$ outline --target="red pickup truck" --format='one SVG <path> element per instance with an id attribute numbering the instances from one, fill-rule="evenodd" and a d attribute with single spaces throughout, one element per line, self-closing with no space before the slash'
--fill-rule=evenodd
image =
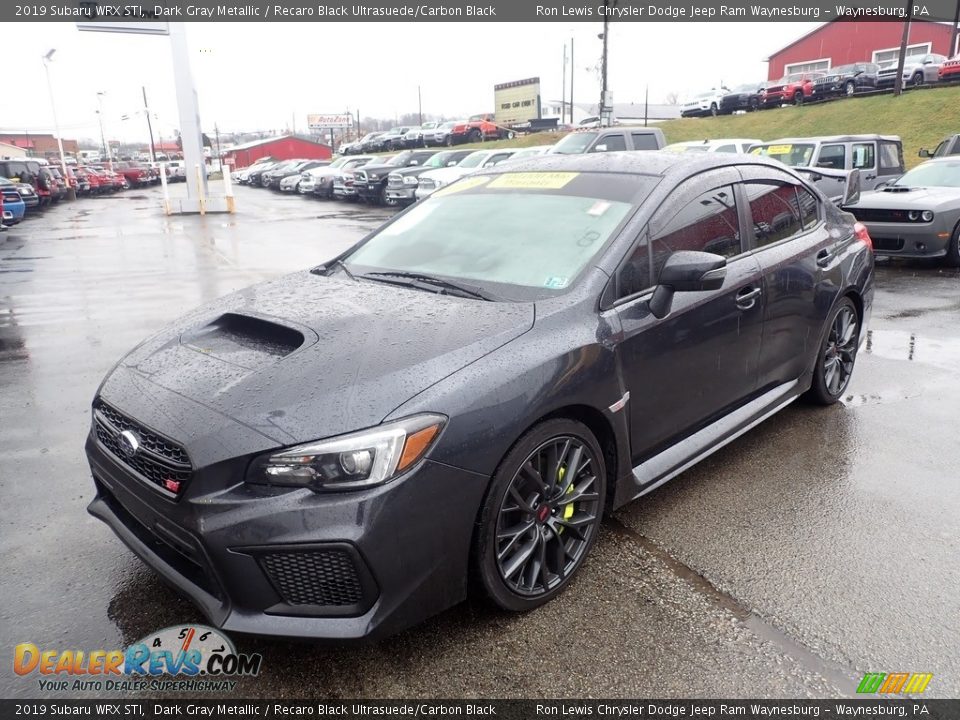
<path id="1" fill-rule="evenodd" d="M 787 76 L 767 87 L 760 97 L 760 105 L 765 108 L 776 107 L 788 103 L 799 105 L 812 96 L 815 85 L 815 80 L 826 73 L 820 72 L 806 72 L 804 73 L 795 73 Z"/>
<path id="2" fill-rule="evenodd" d="M 120 162 L 114 164 L 115 171 L 123 175 L 130 187 L 134 188 L 154 184 L 159 182 L 159 172 L 154 168 L 136 163 L 132 162 Z"/>

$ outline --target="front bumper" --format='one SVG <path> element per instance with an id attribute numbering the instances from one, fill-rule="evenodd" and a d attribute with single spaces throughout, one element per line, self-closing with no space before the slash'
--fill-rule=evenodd
<path id="1" fill-rule="evenodd" d="M 862 221 L 867 228 L 873 242 L 875 254 L 881 256 L 892 256 L 917 258 L 945 256 L 951 240 L 952 229 L 935 217 L 933 222 L 916 224 L 906 223 L 893 223 Z"/>
<path id="2" fill-rule="evenodd" d="M 709 115 L 711 114 L 710 107 L 695 106 L 695 107 L 688 106 L 681 109 L 681 117 L 685 118 L 690 117 L 699 117 Z"/>
<path id="3" fill-rule="evenodd" d="M 417 186 L 408 186 L 392 188 L 388 186 L 386 193 L 387 200 L 393 200 L 402 203 L 413 203 L 416 199 L 416 194 Z"/>
<path id="4" fill-rule="evenodd" d="M 355 187 L 335 184 L 333 188 L 333 195 L 336 197 L 355 197 L 357 194 Z"/>
<path id="5" fill-rule="evenodd" d="M 98 492 L 87 511 L 105 522 L 136 555 L 198 606 L 211 623 L 227 631 L 276 636 L 341 639 L 382 636 L 398 632 L 461 601 L 466 596 L 468 560 L 475 519 L 488 478 L 427 460 L 402 478 L 370 490 L 319 495 L 307 490 L 268 491 L 245 485 L 239 477 L 231 488 L 204 495 L 171 500 L 158 494 L 102 446 L 92 433 L 85 448 Z"/>

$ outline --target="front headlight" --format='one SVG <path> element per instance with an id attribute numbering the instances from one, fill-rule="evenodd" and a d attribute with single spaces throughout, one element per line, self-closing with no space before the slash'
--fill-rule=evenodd
<path id="1" fill-rule="evenodd" d="M 934 215 L 933 211 L 926 210 L 921 213 L 921 217 L 924 222 L 930 222 L 934 219 Z"/>
<path id="2" fill-rule="evenodd" d="M 333 491 L 368 487 L 385 483 L 406 471 L 418 462 L 437 439 L 446 420 L 442 415 L 424 414 L 338 437 L 302 445 L 274 454 L 262 456 L 253 461 L 248 471 L 247 483 L 307 488 L 317 491 Z"/>
<path id="3" fill-rule="evenodd" d="M 369 179 L 372 180 L 377 180 L 379 179 L 379 175 L 372 173 L 369 175 Z"/>

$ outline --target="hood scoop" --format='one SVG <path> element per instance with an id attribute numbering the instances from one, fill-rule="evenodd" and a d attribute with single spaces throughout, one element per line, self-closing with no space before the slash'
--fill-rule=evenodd
<path id="1" fill-rule="evenodd" d="M 899 193 L 908 192 L 914 189 L 909 187 L 901 186 L 889 186 L 882 188 L 882 192 L 895 193 Z"/>
<path id="2" fill-rule="evenodd" d="M 306 336 L 299 329 L 268 319 L 239 313 L 225 313 L 205 325 L 182 334 L 179 341 L 182 346 L 228 363 L 252 370 L 271 364 L 293 353 L 306 343 Z"/>

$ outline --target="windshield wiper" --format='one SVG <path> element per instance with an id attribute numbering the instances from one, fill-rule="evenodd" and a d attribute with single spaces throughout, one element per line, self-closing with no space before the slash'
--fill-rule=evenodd
<path id="1" fill-rule="evenodd" d="M 498 297 L 475 285 L 465 284 L 426 274 L 404 271 L 385 271 L 383 272 L 372 272 L 359 276 L 363 278 L 368 278 L 431 290 L 439 294 L 451 293 L 488 301 L 499 301 Z"/>

